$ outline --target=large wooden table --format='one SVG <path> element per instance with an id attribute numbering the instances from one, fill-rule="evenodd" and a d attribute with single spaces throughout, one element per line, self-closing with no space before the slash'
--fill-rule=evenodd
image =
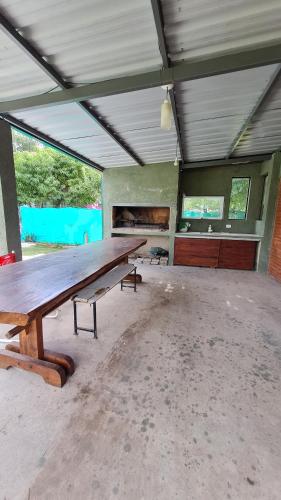
<path id="1" fill-rule="evenodd" d="M 16 325 L 12 334 L 19 334 L 19 343 L 10 343 L 6 345 L 6 350 L 0 350 L 0 368 L 7 368 L 14 366 L 39 374 L 49 384 L 60 387 L 64 385 L 67 375 L 71 375 L 74 371 L 74 363 L 72 357 L 44 349 L 43 338 L 42 318 L 54 309 L 66 301 L 79 290 L 88 285 L 123 261 L 127 261 L 128 255 L 146 243 L 146 239 L 134 238 L 123 238 L 119 237 L 65 250 L 6 266 L 0 267 L 0 323 Z"/>

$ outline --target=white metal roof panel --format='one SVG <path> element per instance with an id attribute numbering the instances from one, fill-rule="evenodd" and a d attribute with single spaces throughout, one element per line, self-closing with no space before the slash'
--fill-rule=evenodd
<path id="1" fill-rule="evenodd" d="M 0 99 L 1 101 L 23 97 L 50 91 L 54 87 L 54 83 L 43 71 L 38 68 L 24 52 L 3 33 L 0 28 Z"/>
<path id="2" fill-rule="evenodd" d="M 160 68 L 162 63 L 150 0 L 117 0 L 79 0 L 24 0 L 0 0 L 0 8 L 17 30 L 38 49 L 39 53 L 68 81 L 74 84 L 79 84 Z M 65 105 L 42 110 L 27 111 L 23 113 L 15 113 L 16 117 L 45 133 L 74 149 L 105 166 L 135 164 L 131 157 L 124 152 L 122 148 L 101 129 L 76 105 Z M 2 34 L 4 47 L 9 45 L 10 51 L 5 60 L 5 78 L 0 80 L 1 100 L 21 97 L 21 96 L 51 91 L 56 85 L 6 34 Z M 162 150 L 164 160 L 167 155 L 167 148 Z M 13 51 L 18 58 L 10 57 Z M 160 156 L 153 152 L 151 158 Z"/>
<path id="3" fill-rule="evenodd" d="M 194 161 L 207 158 L 221 158 L 226 157 L 232 142 L 243 125 L 276 68 L 276 64 L 265 67 L 257 68 L 228 74 L 210 77 L 194 81 L 186 82 L 177 85 L 177 102 L 184 142 L 185 154 L 189 161 Z"/>
<path id="4" fill-rule="evenodd" d="M 151 163 L 175 159 L 177 139 L 175 126 L 173 125 L 171 130 L 164 130 L 160 129 L 160 109 L 161 103 L 165 97 L 165 92 L 160 88 L 154 88 L 92 100 L 91 103 L 95 108 L 114 128 L 121 136 L 137 153 L 145 163 Z"/>
<path id="5" fill-rule="evenodd" d="M 271 91 L 268 95 L 260 109 L 254 118 L 250 126 L 235 149 L 234 156 L 242 156 L 250 154 L 264 153 L 279 150 L 281 149 L 281 77 L 279 77 L 273 86 Z"/>
<path id="6" fill-rule="evenodd" d="M 12 114 L 16 118 L 48 135 L 74 150 L 105 167 L 113 166 L 130 165 L 135 164 L 131 157 L 125 153 L 121 147 L 113 140 L 78 106 L 75 103 L 29 110 Z"/>
<path id="7" fill-rule="evenodd" d="M 0 5 L 4 12 L 16 27 L 20 29 L 31 42 L 35 43 L 41 54 L 45 56 L 49 62 L 57 68 L 64 78 L 74 83 L 86 83 L 160 67 L 161 61 L 151 5 L 149 0 L 78 0 L 1 0 Z"/>
<path id="8" fill-rule="evenodd" d="M 281 39 L 280 25 L 281 21 L 281 4 L 280 0 L 231 0 L 176 0 L 161 0 L 163 8 L 165 31 L 170 57 L 173 61 L 196 59 L 205 57 L 230 53 L 239 49 L 244 50 L 248 48 L 263 46 L 269 43 L 278 43 Z"/>

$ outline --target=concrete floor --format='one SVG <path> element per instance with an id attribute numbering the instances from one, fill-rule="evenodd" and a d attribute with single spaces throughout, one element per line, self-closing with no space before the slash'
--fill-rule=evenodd
<path id="1" fill-rule="evenodd" d="M 45 320 L 45 346 L 73 355 L 77 364 L 76 372 L 62 389 L 47 386 L 38 376 L 15 369 L 0 372 L 0 498 L 8 500 L 77 500 L 175 500 L 246 500 L 250 499 L 281 500 L 281 396 L 280 385 L 281 363 L 281 286 L 269 278 L 250 272 L 172 267 L 163 268 L 139 265 L 145 281 L 136 294 L 130 290 L 121 293 L 117 287 L 98 303 L 99 340 L 94 342 L 86 332 L 77 338 L 72 335 L 72 311 L 70 302 L 62 306 L 58 320 Z M 90 320 L 88 306 L 81 306 L 84 324 Z"/>

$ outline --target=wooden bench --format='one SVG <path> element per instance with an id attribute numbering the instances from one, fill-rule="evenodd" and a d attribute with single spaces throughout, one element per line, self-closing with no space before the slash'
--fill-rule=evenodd
<path id="1" fill-rule="evenodd" d="M 78 330 L 91 332 L 94 334 L 94 338 L 97 339 L 97 321 L 96 302 L 121 281 L 121 290 L 126 287 L 134 288 L 135 293 L 136 291 L 136 281 L 137 283 L 136 267 L 132 264 L 120 264 L 112 270 L 108 272 L 103 276 L 88 286 L 80 290 L 77 294 L 72 297 L 74 317 L 74 335 L 78 335 Z M 78 326 L 77 311 L 77 303 L 86 303 L 93 307 L 93 328 L 89 328 Z M 129 276 L 134 277 L 133 285 L 124 285 L 123 281 Z"/>

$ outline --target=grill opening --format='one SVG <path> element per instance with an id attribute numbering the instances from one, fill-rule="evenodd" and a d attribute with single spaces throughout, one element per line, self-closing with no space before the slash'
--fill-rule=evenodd
<path id="1" fill-rule="evenodd" d="M 137 228 L 141 229 L 167 231 L 169 230 L 170 208 L 168 207 L 155 207 L 157 206 L 146 207 L 131 205 L 133 206 L 114 206 L 112 209 L 112 228 Z"/>

